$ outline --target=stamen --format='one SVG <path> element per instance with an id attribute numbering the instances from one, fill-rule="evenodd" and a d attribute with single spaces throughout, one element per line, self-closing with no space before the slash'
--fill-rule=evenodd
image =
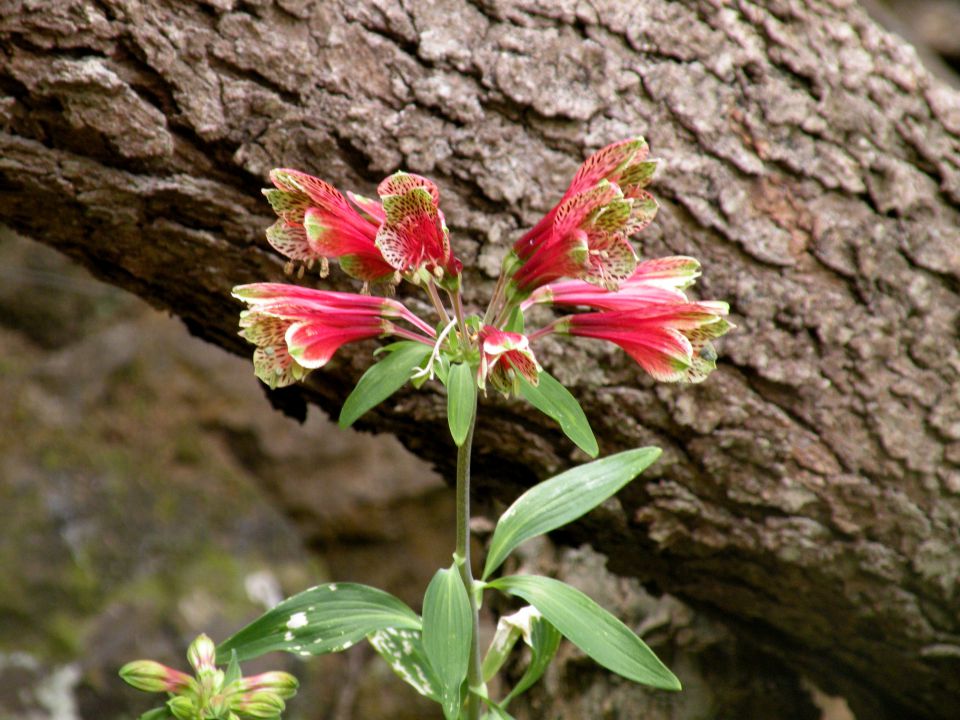
<path id="1" fill-rule="evenodd" d="M 294 262 L 291 260 L 284 264 L 284 273 L 289 276 L 292 275 L 294 268 Z"/>
<path id="2" fill-rule="evenodd" d="M 320 263 L 320 269 L 319 273 L 321 278 L 326 278 L 329 274 L 329 261 L 326 257 L 322 257 Z"/>

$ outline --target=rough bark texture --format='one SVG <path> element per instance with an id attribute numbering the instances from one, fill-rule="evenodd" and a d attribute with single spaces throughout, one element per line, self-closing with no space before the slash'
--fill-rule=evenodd
<path id="1" fill-rule="evenodd" d="M 878 28 L 857 5 L 845 1 L 527 2 L 450 0 L 431 2 L 37 0 L 0 3 L 0 220 L 67 253 L 108 279 L 181 316 L 195 333 L 232 351 L 249 352 L 235 334 L 237 307 L 227 296 L 232 284 L 282 277 L 281 264 L 262 239 L 271 214 L 258 192 L 269 167 L 291 165 L 362 192 L 398 166 L 436 178 L 459 256 L 472 268 L 470 301 L 482 302 L 506 246 L 556 199 L 586 151 L 641 131 L 664 162 L 653 189 L 664 207 L 640 244 L 643 254 L 695 253 L 705 265 L 701 296 L 730 299 L 739 329 L 722 343 L 722 368 L 702 387 L 654 386 L 619 352 L 583 346 L 541 345 L 541 360 L 581 397 L 606 453 L 649 442 L 666 448 L 659 466 L 621 494 L 619 505 L 593 515 L 562 537 L 574 542 L 589 539 L 619 573 L 638 577 L 721 615 L 746 637 L 829 690 L 846 695 L 860 718 L 954 718 L 960 703 L 960 359 L 957 318 L 960 296 L 960 95 L 929 77 L 906 44 Z M 490 400 L 478 430 L 479 497 L 509 499 L 532 480 L 577 458 L 555 429 L 518 403 Z M 441 396 L 404 393 L 367 418 L 367 428 L 397 433 L 412 449 L 443 464 L 449 461 Z M 335 408 L 368 361 L 362 347 L 277 400 L 295 410 L 302 398 Z"/>

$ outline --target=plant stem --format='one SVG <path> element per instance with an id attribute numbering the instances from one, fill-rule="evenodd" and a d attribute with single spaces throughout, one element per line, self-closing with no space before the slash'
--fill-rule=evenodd
<path id="1" fill-rule="evenodd" d="M 467 330 L 460 291 L 458 290 L 455 292 L 448 292 L 461 335 L 461 346 L 466 347 L 470 342 Z"/>
<path id="2" fill-rule="evenodd" d="M 485 312 L 483 319 L 483 324 L 488 324 L 492 320 L 497 309 L 497 306 L 501 298 L 502 293 L 505 286 L 506 279 L 505 278 L 506 274 L 502 271 L 501 271 L 494 291 L 489 304 Z"/>
<path id="3" fill-rule="evenodd" d="M 456 488 L 456 556 L 462 560 L 459 564 L 459 572 L 468 596 L 472 617 L 472 632 L 467 680 L 468 688 L 479 690 L 483 685 L 483 681 L 479 642 L 479 616 L 477 603 L 473 588 L 474 583 L 471 566 L 469 521 L 470 517 L 470 475 L 471 453 L 476 417 L 476 400 L 474 400 L 474 407 L 468 432 L 464 442 L 458 450 Z M 475 693 L 468 693 L 466 701 L 466 720 L 479 720 L 480 700 Z"/>
<path id="4" fill-rule="evenodd" d="M 450 318 L 442 302 L 438 292 L 436 286 L 432 280 L 429 280 L 426 285 L 427 291 L 435 310 L 443 323 L 445 324 L 449 322 Z"/>

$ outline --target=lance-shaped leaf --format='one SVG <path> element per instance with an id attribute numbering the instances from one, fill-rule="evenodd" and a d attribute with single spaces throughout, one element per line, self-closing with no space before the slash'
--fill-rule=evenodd
<path id="1" fill-rule="evenodd" d="M 537 386 L 532 385 L 524 379 L 520 378 L 520 391 L 524 398 L 539 410 L 556 421 L 568 438 L 591 457 L 596 457 L 599 451 L 597 442 L 585 414 L 577 401 L 569 391 L 546 371 L 539 373 L 539 382 Z"/>
<path id="2" fill-rule="evenodd" d="M 501 516 L 494 531 L 482 578 L 486 579 L 518 545 L 527 540 L 558 528 L 583 515 L 617 492 L 655 461 L 662 452 L 653 446 L 623 452 L 574 468 L 538 484 L 521 495 Z"/>
<path id="3" fill-rule="evenodd" d="M 412 370 L 431 354 L 432 348 L 426 344 L 408 341 L 391 344 L 392 350 L 388 356 L 369 368 L 360 379 L 357 385 L 344 402 L 338 422 L 341 427 L 348 427 L 369 410 L 385 400 L 402 387 L 410 378 Z"/>
<path id="4" fill-rule="evenodd" d="M 458 447 L 462 445 L 466 439 L 475 413 L 477 389 L 475 375 L 468 363 L 458 363 L 451 366 L 446 381 L 448 396 L 448 421 L 452 437 Z"/>
<path id="5" fill-rule="evenodd" d="M 562 637 L 560 633 L 549 621 L 542 617 L 532 617 L 530 621 L 529 632 L 523 634 L 524 639 L 531 649 L 531 659 L 524 674 L 507 696 L 501 703 L 501 708 L 506 708 L 509 702 L 524 692 L 540 679 L 556 653 Z"/>
<path id="6" fill-rule="evenodd" d="M 238 661 L 245 661 L 272 651 L 280 650 L 307 656 L 343 651 L 373 632 L 386 628 L 417 630 L 421 628 L 420 617 L 398 598 L 378 589 L 356 583 L 329 583 L 308 589 L 285 600 L 221 644 L 218 649 L 218 658 L 224 662 L 235 649 Z"/>
<path id="7" fill-rule="evenodd" d="M 440 703 L 440 684 L 426 656 L 423 646 L 420 631 L 388 628 L 373 633 L 367 638 L 370 643 L 403 681 L 410 685 L 420 694 Z"/>
<path id="8" fill-rule="evenodd" d="M 600 665 L 635 682 L 666 690 L 681 690 L 680 682 L 643 641 L 625 625 L 582 592 L 558 580 L 537 576 L 506 576 L 488 584 L 508 594 L 520 597 L 534 606 L 567 638 Z"/>
<path id="9" fill-rule="evenodd" d="M 451 569 L 439 569 L 431 581 L 425 594 L 423 610 L 423 647 L 440 684 L 441 702 L 446 720 L 454 720 L 459 717 L 461 702 L 461 686 L 467 674 L 472 634 L 472 623 L 469 599 L 455 565 Z"/>

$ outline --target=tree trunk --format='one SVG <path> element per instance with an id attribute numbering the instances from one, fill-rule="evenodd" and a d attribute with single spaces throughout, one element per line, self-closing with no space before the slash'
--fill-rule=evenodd
<path id="1" fill-rule="evenodd" d="M 738 329 L 722 341 L 720 369 L 701 387 L 654 385 L 622 353 L 594 345 L 542 344 L 539 359 L 580 397 L 606 453 L 648 443 L 665 448 L 663 460 L 620 495 L 620 507 L 593 514 L 560 537 L 589 543 L 609 557 L 610 566 L 720 615 L 745 638 L 832 691 L 845 694 L 860 718 L 955 718 L 960 702 L 960 362 L 957 319 L 960 296 L 960 95 L 928 76 L 909 47 L 877 26 L 848 0 L 561 2 L 490 0 L 315 2 L 304 0 L 33 0 L 0 5 L 0 221 L 77 259 L 96 274 L 180 315 L 193 332 L 236 353 L 251 351 L 236 335 L 238 305 L 228 297 L 231 285 L 282 278 L 282 262 L 262 239 L 272 213 L 258 191 L 272 166 L 296 167 L 368 195 L 379 178 L 399 167 L 437 179 L 458 255 L 470 269 L 468 301 L 482 303 L 508 245 L 558 198 L 577 165 L 592 148 L 640 132 L 663 162 L 653 189 L 663 208 L 640 242 L 642 255 L 693 254 L 704 262 L 700 296 L 730 300 Z M 554 427 L 521 404 L 489 397 L 477 431 L 478 498 L 508 501 L 535 479 L 580 459 Z M 439 392 L 402 393 L 363 420 L 368 429 L 396 433 L 411 448 L 448 469 L 453 455 Z M 369 346 L 346 351 L 302 388 L 275 393 L 276 403 L 302 413 L 304 400 L 335 409 L 369 360 Z"/>

